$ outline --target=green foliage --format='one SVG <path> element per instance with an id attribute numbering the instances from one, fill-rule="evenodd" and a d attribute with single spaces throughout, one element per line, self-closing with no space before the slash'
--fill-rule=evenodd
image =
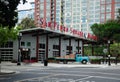
<path id="1" fill-rule="evenodd" d="M 120 34 L 119 31 L 120 33 L 120 23 L 119 23 L 115 20 L 109 20 L 105 23 L 101 24 L 96 24 L 96 23 L 91 26 L 91 28 L 93 32 L 98 38 L 99 42 L 102 42 L 106 40 L 114 40 L 112 39 L 117 40 L 117 38 L 115 38 L 115 36 L 116 34 Z"/>
<path id="2" fill-rule="evenodd" d="M 18 18 L 17 7 L 20 2 L 20 0 L 0 0 L 0 26 L 1 24 L 4 28 L 5 27 L 7 26 L 10 30 L 10 28 L 14 27 L 17 22 Z M 27 0 L 23 0 L 23 3 L 27 2 L 25 1 Z"/>
<path id="3" fill-rule="evenodd" d="M 13 28 L 9 29 L 8 27 L 4 27 L 4 29 L 1 25 L 0 28 L 0 37 L 1 35 L 0 40 L 0 45 L 2 45 L 2 44 L 7 42 L 8 40 L 12 39 L 13 40 L 17 39 L 17 36 L 18 30 L 17 30 Z"/>
<path id="4" fill-rule="evenodd" d="M 96 23 L 91 26 L 91 28 L 93 32 L 98 38 L 98 42 L 103 43 L 109 43 L 106 41 L 110 40 L 115 42 L 117 43 L 111 44 L 110 49 L 110 51 L 111 55 L 116 57 L 119 53 L 120 55 L 119 49 L 118 51 L 119 47 L 120 37 L 119 39 L 120 35 L 120 8 L 118 11 L 119 15 L 117 16 L 117 20 L 108 20 L 107 22 L 100 24 L 96 24 Z M 118 46 L 115 45 L 118 43 Z M 99 50 L 101 49 L 97 49 Z M 98 52 L 100 51 L 96 51 Z"/>
<path id="5" fill-rule="evenodd" d="M 103 45 L 94 45 L 93 47 L 94 51 L 93 54 L 92 53 L 92 46 L 90 45 L 86 46 L 84 46 L 84 53 L 91 56 L 92 55 L 92 56 L 95 55 L 96 56 L 100 56 L 104 54 L 103 51 L 104 47 L 105 48 L 107 47 Z"/>
<path id="6" fill-rule="evenodd" d="M 91 29 L 93 32 L 98 38 L 98 42 L 102 42 L 103 41 L 104 33 L 104 29 L 105 29 L 103 24 L 98 24 L 96 23 L 92 25 L 91 28 Z"/>
<path id="7" fill-rule="evenodd" d="M 100 56 L 104 54 L 103 51 L 103 49 L 106 47 L 104 46 L 97 45 L 95 46 L 94 47 L 94 55 Z"/>
<path id="8" fill-rule="evenodd" d="M 90 62 L 93 64 L 101 64 L 101 60 L 103 59 L 90 59 Z"/>
<path id="9" fill-rule="evenodd" d="M 92 53 L 91 45 L 87 45 L 89 46 L 84 46 L 84 54 L 88 56 L 94 55 Z"/>
<path id="10" fill-rule="evenodd" d="M 21 21 L 22 22 L 18 24 L 19 28 L 20 26 L 22 30 L 23 29 L 35 28 L 34 20 L 30 18 L 27 17 L 25 18 Z"/>
<path id="11" fill-rule="evenodd" d="M 120 55 L 120 49 L 119 51 L 120 46 L 119 48 L 119 43 L 114 42 L 116 43 L 112 44 L 111 43 L 110 49 L 111 49 L 110 53 L 111 51 L 111 55 L 116 57 L 116 56 Z"/>

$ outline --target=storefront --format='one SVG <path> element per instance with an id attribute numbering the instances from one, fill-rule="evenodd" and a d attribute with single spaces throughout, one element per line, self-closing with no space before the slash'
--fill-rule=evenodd
<path id="1" fill-rule="evenodd" d="M 20 45 L 19 47 L 18 42 L 19 42 L 18 40 L 14 41 L 10 41 L 6 44 L 1 46 L 0 51 L 1 57 L 3 61 L 7 61 L 18 60 L 18 52 L 20 46 L 20 49 L 20 60 L 22 61 L 26 60 L 30 60 L 34 59 L 34 60 L 43 62 L 44 60 L 52 57 L 56 57 L 68 55 L 72 53 L 73 54 L 78 53 L 82 53 L 80 54 L 84 55 L 84 49 L 83 47 L 84 43 L 89 42 L 94 42 L 96 39 L 96 37 L 91 35 L 92 34 L 87 34 L 87 35 L 81 32 L 74 30 L 72 30 L 71 34 L 69 34 L 66 32 L 61 32 L 53 30 L 49 30 L 41 28 L 33 28 L 31 29 L 22 30 L 19 32 L 23 34 L 22 35 L 20 41 Z"/>
<path id="2" fill-rule="evenodd" d="M 21 44 L 21 48 L 26 48 L 30 50 L 29 56 L 31 56 L 27 59 L 32 58 L 36 58 L 37 61 L 42 61 L 49 58 L 54 57 L 56 57 L 68 55 L 72 53 L 73 54 L 78 53 L 82 53 L 80 54 L 84 55 L 84 50 L 83 46 L 84 42 L 93 42 L 94 40 L 94 37 L 93 40 L 91 40 L 93 39 L 91 38 L 96 36 L 91 36 L 90 34 L 86 35 L 81 32 L 80 34 L 80 32 L 78 33 L 79 32 L 74 31 L 73 33 L 75 34 L 79 33 L 78 34 L 80 37 L 74 35 L 70 35 L 66 33 L 65 35 L 65 33 L 57 32 L 53 30 L 48 30 L 41 28 L 32 28 L 34 29 L 21 30 L 20 32 L 22 33 Z M 90 37 L 91 39 L 89 39 Z M 24 42 L 24 46 L 23 44 Z"/>

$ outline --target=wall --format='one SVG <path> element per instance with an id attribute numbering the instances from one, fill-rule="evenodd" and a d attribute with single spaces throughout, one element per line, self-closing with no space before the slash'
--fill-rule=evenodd
<path id="1" fill-rule="evenodd" d="M 27 35 L 23 35 L 21 41 L 21 42 L 25 42 L 25 46 L 21 46 L 21 48 L 29 48 L 31 50 L 30 55 L 32 57 L 36 57 L 36 37 L 32 37 L 32 35 L 25 34 Z M 27 46 L 27 42 L 30 42 L 31 44 L 31 46 Z"/>

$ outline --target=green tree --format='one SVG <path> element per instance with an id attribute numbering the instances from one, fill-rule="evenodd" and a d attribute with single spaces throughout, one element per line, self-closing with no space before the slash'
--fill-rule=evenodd
<path id="1" fill-rule="evenodd" d="M 114 40 L 112 39 L 116 40 L 118 39 L 114 37 L 116 36 L 114 35 L 119 34 L 120 30 L 120 23 L 119 23 L 115 20 L 108 20 L 108 21 L 102 24 L 96 24 L 96 23 L 91 26 L 91 28 L 93 32 L 98 38 L 98 42 L 106 42 L 108 40 Z"/>
<path id="2" fill-rule="evenodd" d="M 34 20 L 31 18 L 25 17 L 27 18 L 25 18 L 21 21 L 22 22 L 17 25 L 19 26 L 23 29 L 34 28 L 35 28 Z"/>
<path id="3" fill-rule="evenodd" d="M 93 24 L 91 27 L 91 28 L 93 32 L 98 38 L 98 43 L 101 44 L 107 44 L 109 39 L 111 42 L 114 41 L 119 42 L 120 40 L 118 37 L 120 37 L 120 32 L 119 34 L 120 30 L 120 23 L 116 20 L 108 20 L 107 22 L 100 24 Z M 111 47 L 109 48 L 113 50 L 112 51 L 116 51 L 111 48 Z M 111 51 L 109 52 L 111 53 Z"/>
<path id="4" fill-rule="evenodd" d="M 14 27 L 17 22 L 18 18 L 17 7 L 21 0 L 0 0 L 0 25 L 2 25 L 4 27 L 8 26 L 8 28 L 10 28 Z M 27 2 L 25 1 L 27 0 L 23 0 L 23 3 Z"/>
<path id="5" fill-rule="evenodd" d="M 0 28 L 0 47 L 3 43 L 4 44 L 9 40 L 13 40 L 17 39 L 17 36 L 18 30 L 13 28 L 9 29 L 8 27 L 4 27 L 4 29 L 1 25 Z M 1 62 L 1 53 L 0 55 L 0 64 Z M 1 66 L 0 69 L 1 71 Z"/>
<path id="6" fill-rule="evenodd" d="M 96 23 L 91 26 L 92 31 L 98 38 L 98 43 L 99 43 L 103 42 L 104 32 L 104 25 L 102 24 L 98 24 Z"/>
<path id="7" fill-rule="evenodd" d="M 4 29 L 1 25 L 0 27 L 0 37 L 1 35 L 0 40 L 0 45 L 2 45 L 2 44 L 7 42 L 8 40 L 12 39 L 13 40 L 17 39 L 17 36 L 18 30 L 13 28 L 9 29 L 8 27 L 4 27 Z"/>

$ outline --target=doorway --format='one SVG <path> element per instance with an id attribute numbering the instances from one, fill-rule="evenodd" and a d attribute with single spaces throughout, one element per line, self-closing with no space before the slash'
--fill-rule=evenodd
<path id="1" fill-rule="evenodd" d="M 22 48 L 21 51 L 21 61 L 23 62 L 25 60 L 30 60 L 30 49 L 26 48 Z"/>

